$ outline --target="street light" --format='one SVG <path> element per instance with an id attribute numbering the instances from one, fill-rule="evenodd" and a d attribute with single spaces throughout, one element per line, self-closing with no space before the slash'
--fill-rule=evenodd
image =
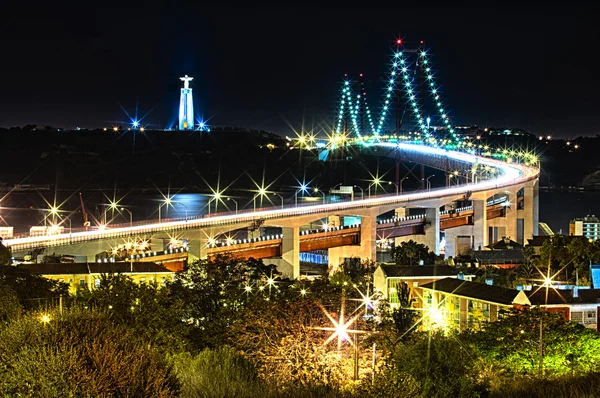
<path id="1" fill-rule="evenodd" d="M 315 187 L 314 190 L 315 193 L 321 193 L 321 194 L 323 197 L 323 204 L 327 203 L 326 202 L 325 192 L 324 194 L 324 192 L 319 190 L 319 189 Z"/>
<path id="2" fill-rule="evenodd" d="M 129 210 L 123 207 L 120 208 L 121 211 L 125 211 L 129 213 L 130 219 L 130 227 L 132 227 L 132 218 L 133 220 L 132 212 Z"/>
<path id="3" fill-rule="evenodd" d="M 396 184 L 390 181 L 389 183 L 388 181 L 388 185 L 394 185 L 396 189 L 396 195 L 400 194 L 399 193 L 399 186 Z"/>
<path id="4" fill-rule="evenodd" d="M 352 187 L 360 189 L 361 193 L 361 200 L 365 199 L 364 198 L 364 190 L 359 186 L 355 185 Z"/>
<path id="5" fill-rule="evenodd" d="M 235 204 L 235 213 L 237 216 L 238 212 L 238 202 L 234 199 L 230 197 L 228 197 L 227 200 L 229 201 L 233 201 Z"/>
<path id="6" fill-rule="evenodd" d="M 170 197 L 166 197 L 163 202 L 159 205 L 158 209 L 159 217 L 159 223 L 161 223 L 161 208 L 166 205 L 168 209 L 168 207 L 172 202 L 172 198 Z"/>
<path id="7" fill-rule="evenodd" d="M 371 186 L 375 185 L 375 194 L 376 192 L 377 185 L 380 185 L 381 181 L 381 179 L 377 177 L 376 177 L 368 187 L 368 196 L 370 199 L 371 195 Z"/>
<path id="8" fill-rule="evenodd" d="M 409 178 L 410 177 L 405 177 L 401 179 L 400 184 L 400 194 L 404 193 L 403 192 L 403 188 L 402 187 L 403 181 Z"/>
<path id="9" fill-rule="evenodd" d="M 266 197 L 267 190 L 266 189 L 261 187 L 253 198 L 253 203 L 254 213 L 256 210 L 256 199 L 258 196 L 265 197 Z"/>
<path id="10" fill-rule="evenodd" d="M 274 196 L 278 196 L 281 200 L 281 207 L 283 210 L 284 206 L 284 199 L 282 195 L 275 193 L 273 193 Z"/>
<path id="11" fill-rule="evenodd" d="M 184 203 L 180 202 L 175 202 L 173 203 L 177 203 L 179 204 L 185 208 L 185 220 L 187 223 L 188 217 L 188 209 L 186 205 Z"/>
<path id="12" fill-rule="evenodd" d="M 296 190 L 294 195 L 295 201 L 295 205 L 297 208 L 298 202 L 297 194 L 300 192 L 304 193 L 303 194 L 308 192 L 308 186 L 304 184 L 301 184 L 298 190 Z"/>
<path id="13" fill-rule="evenodd" d="M 427 190 L 429 191 L 431 189 L 431 185 L 429 179 L 435 176 L 436 175 L 432 175 L 428 177 L 421 180 L 425 180 L 427 185 Z"/>

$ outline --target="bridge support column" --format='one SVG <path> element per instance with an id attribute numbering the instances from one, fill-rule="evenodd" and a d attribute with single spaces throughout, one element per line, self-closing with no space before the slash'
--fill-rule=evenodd
<path id="1" fill-rule="evenodd" d="M 405 242 L 412 240 L 426 246 L 437 255 L 440 250 L 439 244 L 440 240 L 440 221 L 438 208 L 427 208 L 425 212 L 426 222 L 424 229 L 424 234 L 404 236 L 403 237 L 395 238 L 395 245 L 399 245 L 401 242 Z"/>
<path id="2" fill-rule="evenodd" d="M 408 212 L 406 208 L 398 208 L 396 209 L 395 210 L 395 216 L 399 218 L 407 217 L 406 216 L 406 215 Z"/>
<path id="3" fill-rule="evenodd" d="M 294 227 L 283 227 L 282 230 L 283 235 L 282 244 L 282 254 L 281 258 L 276 258 L 266 259 L 265 262 L 275 264 L 279 272 L 281 272 L 285 277 L 292 278 L 298 278 L 300 274 L 300 236 L 299 238 L 300 230 L 300 226 Z"/>
<path id="4" fill-rule="evenodd" d="M 473 250 L 482 250 L 488 243 L 487 213 L 486 200 L 473 200 Z"/>
<path id="5" fill-rule="evenodd" d="M 341 217 L 339 216 L 328 216 L 328 219 L 327 219 L 329 227 L 336 227 L 340 226 Z"/>
<path id="6" fill-rule="evenodd" d="M 345 259 L 350 258 L 359 258 L 362 260 L 376 260 L 376 248 L 377 232 L 376 215 L 370 215 L 368 216 L 361 216 L 360 245 L 336 247 L 328 249 L 328 263 L 331 274 L 337 271 L 340 265 L 344 263 Z"/>
<path id="7" fill-rule="evenodd" d="M 523 245 L 527 244 L 527 240 L 538 234 L 539 216 L 539 183 L 536 179 L 523 187 L 523 204 L 522 209 L 517 210 L 517 231 L 521 233 L 516 237 L 521 240 L 514 239 L 519 243 Z"/>

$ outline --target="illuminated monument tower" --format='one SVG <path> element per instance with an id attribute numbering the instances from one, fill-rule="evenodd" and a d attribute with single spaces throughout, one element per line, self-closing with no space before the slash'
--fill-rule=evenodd
<path id="1" fill-rule="evenodd" d="M 179 113 L 179 130 L 189 130 L 194 128 L 194 110 L 193 105 L 192 90 L 189 86 L 189 82 L 194 78 L 186 76 L 179 78 L 184 82 L 184 86 L 181 90 L 180 104 Z"/>

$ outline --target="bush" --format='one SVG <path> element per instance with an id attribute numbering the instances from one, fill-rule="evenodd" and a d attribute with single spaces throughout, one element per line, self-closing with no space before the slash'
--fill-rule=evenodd
<path id="1" fill-rule="evenodd" d="M 557 398 L 584 398 L 597 396 L 600 389 L 600 373 L 595 372 L 580 376 L 564 376 L 553 379 L 532 379 L 528 378 L 510 379 L 497 390 L 492 392 L 491 397 L 496 398 L 548 397 Z"/>
<path id="2" fill-rule="evenodd" d="M 177 375 L 181 383 L 181 397 L 212 397 L 216 398 L 223 397 L 254 397 L 264 395 L 264 386 L 258 379 L 256 371 L 252 364 L 233 348 L 226 346 L 214 349 L 206 349 L 195 356 L 188 353 L 176 355 L 171 358 Z"/>
<path id="3" fill-rule="evenodd" d="M 33 315 L 14 321 L 0 333 L 0 396 L 92 396 L 97 397 L 120 396 L 170 397 L 177 394 L 179 385 L 170 365 L 156 348 L 121 328 L 114 325 L 107 317 L 96 314 L 72 312 L 43 324 Z"/>
<path id="4" fill-rule="evenodd" d="M 420 384 L 420 393 L 425 397 L 465 397 L 478 396 L 479 387 L 473 375 L 473 365 L 476 359 L 475 353 L 453 336 L 445 336 L 440 333 L 431 332 L 415 336 L 414 341 L 406 345 L 399 345 L 396 350 L 392 353 L 389 364 L 395 372 L 401 372 L 410 376 Z"/>

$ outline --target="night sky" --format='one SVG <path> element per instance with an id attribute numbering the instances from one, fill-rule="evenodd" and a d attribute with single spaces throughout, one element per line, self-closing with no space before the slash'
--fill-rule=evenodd
<path id="1" fill-rule="evenodd" d="M 371 105 L 379 102 L 388 57 L 399 34 L 410 44 L 425 39 L 456 124 L 523 128 L 531 132 L 566 137 L 600 133 L 597 120 L 600 83 L 597 52 L 600 29 L 596 8 L 506 7 L 494 9 L 453 8 L 421 9 L 407 7 L 384 9 L 321 8 L 314 6 L 270 5 L 249 7 L 201 6 L 186 8 L 102 9 L 58 9 L 0 10 L 4 16 L 0 28 L 0 126 L 36 124 L 67 128 L 108 126 L 128 120 L 120 105 L 133 116 L 137 105 L 139 117 L 147 113 L 143 123 L 150 127 L 165 128 L 176 122 L 181 75 L 193 75 L 195 107 L 213 124 L 259 128 L 290 136 L 291 129 L 331 121 L 343 73 L 365 73 Z"/>

